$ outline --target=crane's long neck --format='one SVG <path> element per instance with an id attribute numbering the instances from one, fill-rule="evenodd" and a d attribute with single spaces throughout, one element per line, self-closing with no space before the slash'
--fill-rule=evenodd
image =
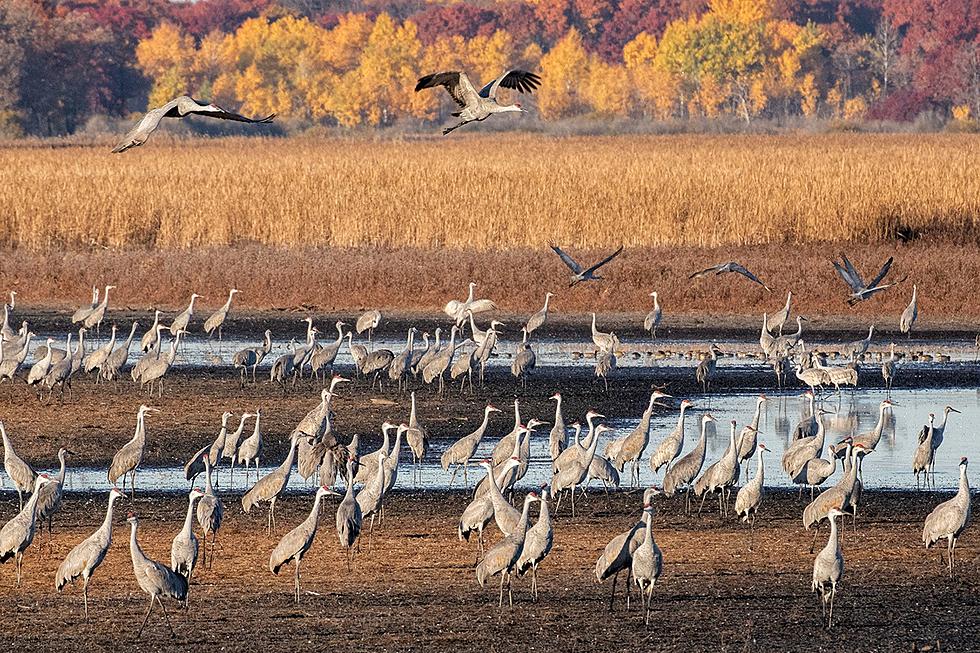
<path id="1" fill-rule="evenodd" d="M 390 452 L 390 456 L 393 460 L 393 464 L 397 466 L 398 461 L 402 444 L 403 430 L 399 428 L 396 433 L 394 444 Z"/>
<path id="2" fill-rule="evenodd" d="M 113 349 L 116 341 L 116 331 L 117 331 L 115 326 L 113 326 L 111 332 L 109 343 L 107 346 L 107 350 L 110 351 Z M 81 342 L 81 332 L 80 334 L 80 344 Z"/>
<path id="3" fill-rule="evenodd" d="M 885 419 L 885 414 L 887 407 L 886 405 L 881 405 L 879 412 L 879 418 L 877 422 L 874 430 L 876 435 L 880 438 L 882 432 L 884 427 Z"/>
<path id="4" fill-rule="evenodd" d="M 409 425 L 413 426 L 417 423 L 416 410 L 416 399 L 414 391 L 411 396 L 411 407 L 409 421 Z"/>
<path id="5" fill-rule="evenodd" d="M 137 539 L 137 530 L 138 526 L 135 522 L 131 524 L 130 547 L 131 557 L 134 567 L 142 565 L 146 562 L 146 558 L 141 549 Z"/>
<path id="6" fill-rule="evenodd" d="M 267 331 L 265 335 L 263 348 L 265 353 L 267 354 L 271 351 L 272 347 L 271 337 L 271 333 Z"/>
<path id="7" fill-rule="evenodd" d="M 839 548 L 837 516 L 835 516 L 830 518 L 830 534 L 827 546 L 827 549 L 831 551 L 835 551 Z"/>
<path id="8" fill-rule="evenodd" d="M 291 440 L 290 448 L 288 452 L 287 456 L 282 465 L 282 467 L 287 473 L 291 470 L 295 457 L 296 450 L 297 446 L 298 438 L 294 437 Z"/>
<path id="9" fill-rule="evenodd" d="M 543 310 L 543 311 L 546 315 L 549 309 L 549 305 L 551 296 L 547 294 L 546 295 Z M 546 512 L 546 508 L 542 509 Z"/>
<path id="10" fill-rule="evenodd" d="M 760 486 L 764 484 L 764 463 L 763 450 L 760 446 L 757 450 L 757 473 L 758 483 Z M 836 457 L 833 458 L 836 460 Z"/>
<path id="11" fill-rule="evenodd" d="M 593 335 L 597 335 L 599 333 L 597 329 L 596 322 L 596 314 L 592 312 L 592 331 Z"/>
<path id="12" fill-rule="evenodd" d="M 539 517 L 539 523 L 548 524 L 550 523 L 550 510 L 549 506 L 548 497 L 546 493 L 542 491 L 541 499 L 541 503 Z"/>
<path id="13" fill-rule="evenodd" d="M 483 420 L 480 427 L 477 431 L 478 438 L 482 438 L 483 435 L 488 426 L 489 416 L 492 411 L 488 409 L 485 412 Z"/>
<path id="14" fill-rule="evenodd" d="M 314 503 L 308 520 L 312 523 L 312 527 L 315 533 L 318 522 L 322 498 L 324 494 L 318 491 L 315 496 Z"/>
<path id="15" fill-rule="evenodd" d="M 206 479 L 205 480 L 206 494 L 211 496 L 215 495 L 212 479 L 212 468 L 209 457 L 205 454 L 203 462 L 204 462 Z"/>
<path id="16" fill-rule="evenodd" d="M 514 538 L 520 543 L 523 543 L 525 538 L 528 524 L 530 501 L 526 499 L 524 505 L 519 523 L 513 534 Z"/>
<path id="17" fill-rule="evenodd" d="M 40 485 L 35 485 L 35 488 L 29 499 L 24 506 L 22 512 L 30 515 L 30 522 L 33 524 L 36 518 L 37 506 L 38 499 L 40 495 L 39 489 Z"/>
<path id="18" fill-rule="evenodd" d="M 132 326 L 131 325 L 131 330 L 129 335 L 126 341 L 126 345 L 125 345 L 127 352 L 135 336 L 135 332 L 138 326 L 138 323 L 134 322 Z"/>
<path id="19" fill-rule="evenodd" d="M 970 498 L 970 490 L 967 475 L 967 469 L 966 465 L 960 465 L 960 472 L 959 485 L 957 497 L 960 501 L 964 501 L 969 502 Z"/>
<path id="20" fill-rule="evenodd" d="M 110 288 L 106 287 L 104 291 L 103 298 L 101 305 L 101 309 L 106 309 L 109 299 L 109 294 Z"/>
<path id="21" fill-rule="evenodd" d="M 155 330 L 159 324 L 160 316 L 160 312 L 158 311 L 156 312 L 155 313 L 155 318 L 153 323 L 151 327 L 151 331 L 155 331 Z"/>
<path id="22" fill-rule="evenodd" d="M 560 395 L 558 395 L 556 400 L 555 421 L 556 424 L 560 424 L 563 420 L 562 413 L 562 399 Z"/>
<path id="23" fill-rule="evenodd" d="M 680 408 L 679 419 L 678 417 L 677 428 L 682 437 L 683 435 L 685 416 L 686 406 L 682 405 Z"/>
<path id="24" fill-rule="evenodd" d="M 59 461 L 60 465 L 59 470 L 57 477 L 58 482 L 63 485 L 65 480 L 66 470 L 65 458 L 65 454 L 59 451 Z"/>
<path id="25" fill-rule="evenodd" d="M 934 427 L 942 432 L 944 431 L 949 414 L 949 411 L 944 411 L 942 422 L 942 423 Z"/>
<path id="26" fill-rule="evenodd" d="M 145 442 L 145 416 L 141 411 L 137 417 L 137 426 L 132 441 L 142 446 Z"/>
<path id="27" fill-rule="evenodd" d="M 194 308 L 194 304 L 196 300 L 196 296 L 192 295 L 187 309 L 185 310 L 189 318 L 193 313 Z"/>
<path id="28" fill-rule="evenodd" d="M 116 494 L 110 494 L 105 516 L 102 524 L 100 530 L 107 534 L 111 542 L 112 523 L 114 507 L 114 503 L 116 498 Z"/>
<path id="29" fill-rule="evenodd" d="M 193 515 L 194 517 L 194 504 L 197 498 L 196 496 L 189 498 L 188 506 L 183 527 L 183 532 L 185 536 L 191 534 Z"/>
<path id="30" fill-rule="evenodd" d="M 762 400 L 756 402 L 757 404 L 756 409 L 752 420 L 751 425 L 753 429 L 757 430 L 760 422 L 761 414 Z"/>
<path id="31" fill-rule="evenodd" d="M 230 309 L 234 295 L 234 293 L 229 293 L 228 299 L 227 300 L 224 305 L 222 310 L 227 313 Z"/>

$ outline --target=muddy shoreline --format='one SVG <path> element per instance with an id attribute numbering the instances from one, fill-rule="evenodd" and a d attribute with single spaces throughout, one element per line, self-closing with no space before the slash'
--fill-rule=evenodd
<path id="1" fill-rule="evenodd" d="M 327 501 L 316 541 L 304 562 L 302 604 L 292 604 L 292 567 L 277 577 L 268 572 L 268 557 L 280 535 L 309 514 L 310 496 L 288 496 L 279 507 L 280 533 L 271 539 L 264 534 L 264 512 L 244 515 L 233 499 L 226 499 L 226 519 L 214 568 L 198 570 L 190 588 L 191 610 L 186 613 L 167 603 L 178 637 L 172 641 L 157 607 L 138 645 L 133 637 L 148 603 L 132 577 L 124 512 L 134 509 L 141 517 L 139 539 L 147 556 L 168 561 L 170 540 L 180 527 L 186 504 L 184 497 L 148 495 L 118 504 L 112 549 L 90 585 L 91 622 L 84 623 L 79 587 L 56 594 L 51 580 L 61 558 L 102 520 L 105 497 L 68 497 L 55 520 L 53 541 L 32 548 L 25 559 L 25 585 L 15 589 L 12 564 L 0 565 L 0 610 L 6 615 L 0 641 L 5 650 L 69 651 L 84 640 L 87 650 L 211 650 L 221 645 L 244 651 L 326 647 L 342 651 L 449 651 L 480 646 L 488 650 L 663 651 L 908 651 L 939 643 L 943 651 L 974 651 L 980 630 L 976 530 L 968 529 L 958 547 L 958 576 L 952 580 L 942 574 L 935 551 L 924 551 L 919 540 L 922 519 L 946 494 L 866 491 L 857 531 L 847 525 L 844 547 L 845 577 L 838 596 L 836 628 L 829 633 L 822 627 L 818 599 L 810 593 L 811 537 L 798 523 L 803 504 L 793 492 L 768 492 L 749 548 L 749 529 L 706 509 L 702 516 L 685 516 L 678 500 L 659 500 L 654 532 L 665 559 L 664 574 L 656 589 L 651 627 L 644 628 L 639 610 L 626 611 L 621 597 L 608 613 L 609 582 L 596 586 L 592 570 L 596 558 L 610 536 L 628 528 L 640 517 L 639 492 L 590 493 L 573 520 L 564 508 L 555 518 L 555 547 L 539 572 L 540 601 L 531 603 L 526 578 L 515 583 L 515 608 L 498 611 L 496 586 L 479 588 L 473 573 L 475 545 L 459 542 L 454 527 L 467 498 L 461 493 L 395 493 L 389 504 L 387 521 L 364 547 L 353 572 L 348 572 L 331 523 L 337 500 Z M 17 507 L 9 496 L 0 502 L 0 514 L 10 516 Z M 818 547 L 827 540 L 825 526 L 818 536 Z M 491 526 L 489 539 L 500 537 Z"/>

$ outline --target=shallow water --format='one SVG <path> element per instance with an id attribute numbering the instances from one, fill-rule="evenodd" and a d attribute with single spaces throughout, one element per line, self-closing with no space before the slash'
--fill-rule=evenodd
<path id="1" fill-rule="evenodd" d="M 935 484 L 937 489 L 955 489 L 958 479 L 958 462 L 963 455 L 980 461 L 980 443 L 973 427 L 980 418 L 980 393 L 976 390 L 955 389 L 951 390 L 895 390 L 891 396 L 896 405 L 888 418 L 882 439 L 875 451 L 865 458 L 863 472 L 866 488 L 907 489 L 915 487 L 915 478 L 911 471 L 911 460 L 918 441 L 917 437 L 930 411 L 935 413 L 940 421 L 944 405 L 952 405 L 963 413 L 951 414 L 944 441 L 937 453 Z M 699 434 L 701 416 L 708 410 L 717 419 L 717 433 L 709 437 L 705 467 L 721 456 L 729 442 L 730 420 L 735 419 L 739 430 L 752 419 L 757 395 L 745 393 L 715 396 L 689 410 L 685 426 L 684 453 L 692 449 Z M 796 394 L 771 397 L 764 405 L 760 420 L 760 439 L 773 452 L 766 455 L 766 486 L 785 487 L 793 485 L 781 469 L 780 460 L 806 402 Z M 827 443 L 836 442 L 848 435 L 870 431 L 877 421 L 879 404 L 886 394 L 866 391 L 827 400 L 823 405 L 834 414 L 826 415 Z M 403 446 L 397 488 L 447 489 L 451 475 L 439 466 L 439 458 L 451 440 L 433 439 L 417 485 L 414 481 L 410 450 Z M 640 465 L 640 481 L 643 486 L 662 482 L 662 474 L 654 474 L 649 467 L 649 458 L 654 448 L 675 426 L 678 413 L 675 408 L 657 408 L 651 423 L 651 439 Z M 139 490 L 166 491 L 186 491 L 189 487 L 181 467 L 141 469 L 138 473 L 137 486 Z M 550 460 L 548 456 L 548 426 L 532 439 L 532 457 L 527 474 L 518 484 L 518 488 L 533 488 L 550 480 Z M 68 489 L 76 491 L 106 491 L 108 487 L 104 468 L 73 468 L 69 474 Z M 510 429 L 503 425 L 486 437 L 473 459 L 477 461 L 489 455 L 497 440 Z M 611 437 L 625 436 L 639 421 L 634 420 L 613 420 L 606 423 L 616 430 Z M 306 493 L 312 485 L 293 474 L 288 490 Z M 231 480 L 229 467 L 221 466 L 218 473 L 218 489 L 228 489 Z M 246 488 L 244 474 L 239 467 L 235 472 L 233 490 L 242 491 Z M 470 486 L 484 473 L 474 465 L 467 474 Z M 629 485 L 628 466 L 623 475 L 623 485 Z M 275 465 L 261 467 L 262 475 L 270 471 Z M 826 485 L 832 484 L 841 473 L 839 464 L 837 473 Z M 463 476 L 461 471 L 454 486 L 459 487 Z M 250 474 L 250 483 L 255 481 L 254 467 Z M 566 424 L 575 418 L 566 414 Z M 605 439 L 599 445 L 600 454 L 605 445 Z"/>

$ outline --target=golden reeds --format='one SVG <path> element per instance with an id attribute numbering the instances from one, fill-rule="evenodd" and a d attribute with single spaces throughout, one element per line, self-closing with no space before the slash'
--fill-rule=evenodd
<path id="1" fill-rule="evenodd" d="M 278 247 L 433 247 L 483 250 L 542 247 L 553 241 L 574 247 L 708 246 L 884 240 L 898 227 L 924 231 L 946 239 L 976 241 L 980 204 L 980 137 L 967 135 L 909 135 L 585 137 L 494 135 L 398 141 L 229 139 L 176 142 L 161 138 L 123 155 L 110 155 L 105 147 L 15 148 L 0 150 L 0 244 L 37 252 L 91 247 L 164 249 L 256 243 Z"/>

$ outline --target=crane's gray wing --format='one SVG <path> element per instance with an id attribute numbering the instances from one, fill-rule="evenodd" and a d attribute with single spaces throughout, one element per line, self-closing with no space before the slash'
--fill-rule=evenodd
<path id="1" fill-rule="evenodd" d="M 197 110 L 187 112 L 190 114 L 206 116 L 221 119 L 255 124 L 264 123 L 271 123 L 277 114 L 273 113 L 267 116 L 260 118 L 250 118 L 237 113 L 231 112 L 212 104 Z"/>
<path id="2" fill-rule="evenodd" d="M 889 257 L 880 270 L 878 274 L 870 283 L 867 287 L 877 287 L 884 278 L 888 273 L 893 262 L 893 257 Z"/>
<path id="3" fill-rule="evenodd" d="M 724 263 L 720 265 L 715 265 L 693 273 L 687 278 L 694 279 L 703 277 L 713 273 L 717 274 L 720 273 L 720 267 L 723 267 Z"/>
<path id="4" fill-rule="evenodd" d="M 496 100 L 496 96 L 498 88 L 502 87 L 516 90 L 522 93 L 530 94 L 537 89 L 541 82 L 540 77 L 534 73 L 527 71 L 517 69 L 513 69 L 506 72 L 495 80 L 489 83 L 478 92 L 481 97 Z"/>
<path id="5" fill-rule="evenodd" d="M 852 291 L 857 292 L 861 291 L 864 286 L 859 277 L 855 279 L 847 268 L 836 261 L 832 261 L 833 266 L 840 276 L 851 289 Z M 846 261 L 846 256 L 844 260 Z"/>
<path id="6" fill-rule="evenodd" d="M 918 437 L 918 442 L 921 443 L 925 441 L 928 435 L 928 429 L 929 429 L 928 425 L 924 425 L 920 431 Z"/>
<path id="7" fill-rule="evenodd" d="M 737 263 L 735 263 L 731 266 L 733 271 L 744 276 L 754 282 L 760 285 L 769 292 L 772 292 L 770 288 L 751 272 L 747 268 Z"/>
<path id="8" fill-rule="evenodd" d="M 114 153 L 119 153 L 136 146 L 142 145 L 148 138 L 151 133 L 156 129 L 166 113 L 172 109 L 171 102 L 159 108 L 149 111 L 125 137 L 119 143 L 111 152 Z"/>
<path id="9" fill-rule="evenodd" d="M 860 287 L 865 287 L 865 285 L 862 276 L 849 260 L 843 252 L 841 254 L 843 264 L 851 277 Z"/>
<path id="10" fill-rule="evenodd" d="M 623 251 L 624 247 L 621 245 L 619 249 L 602 260 L 588 268 L 585 272 L 586 275 L 597 270 L 615 258 Z"/>
<path id="11" fill-rule="evenodd" d="M 581 274 L 582 270 L 580 265 L 566 253 L 557 246 L 551 244 L 551 247 L 569 269 L 576 274 Z"/>
<path id="12" fill-rule="evenodd" d="M 428 88 L 433 88 L 437 86 L 443 86 L 460 108 L 464 108 L 469 105 L 477 103 L 478 94 L 465 73 L 458 71 L 447 71 L 428 75 L 419 79 L 415 88 L 416 92 Z"/>

